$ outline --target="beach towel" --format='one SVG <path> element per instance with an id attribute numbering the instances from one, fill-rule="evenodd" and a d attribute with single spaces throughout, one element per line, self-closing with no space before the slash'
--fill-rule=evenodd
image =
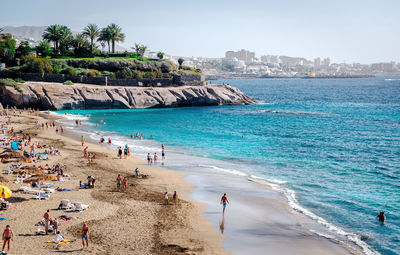
<path id="1" fill-rule="evenodd" d="M 0 218 L 0 222 L 1 221 L 7 220 L 7 218 Z"/>
<path id="2" fill-rule="evenodd" d="M 61 241 L 62 242 L 57 243 L 53 240 L 47 242 L 47 243 L 52 244 L 69 244 L 70 242 L 70 240 L 69 239 L 65 239 Z"/>

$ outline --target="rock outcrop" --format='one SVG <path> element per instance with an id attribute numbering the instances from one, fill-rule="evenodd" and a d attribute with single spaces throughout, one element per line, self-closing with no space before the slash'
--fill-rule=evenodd
<path id="1" fill-rule="evenodd" d="M 24 93 L 20 93 L 12 87 L 4 86 L 0 86 L 0 100 L 3 105 L 17 106 L 19 108 L 37 108 L 42 110 L 69 109 L 90 109 L 99 108 L 103 109 L 112 108 L 152 108 L 171 107 L 194 106 L 228 105 L 251 104 L 259 103 L 257 101 L 249 97 L 236 88 L 226 85 L 187 86 L 173 87 L 124 87 L 102 86 L 83 84 L 66 85 L 59 83 L 31 82 L 27 82 L 19 85 Z"/>

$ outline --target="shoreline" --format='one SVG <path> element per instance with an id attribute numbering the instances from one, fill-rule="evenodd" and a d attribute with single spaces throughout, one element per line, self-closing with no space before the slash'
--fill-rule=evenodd
<path id="1" fill-rule="evenodd" d="M 215 229 L 221 228 L 220 221 L 214 216 L 222 213 L 215 211 L 215 207 L 221 207 L 213 200 L 228 189 L 228 193 L 233 192 L 242 197 L 239 202 L 241 206 L 253 210 L 255 209 L 248 206 L 253 203 L 257 205 L 258 214 L 253 222 L 247 222 L 256 228 L 251 230 L 258 233 L 255 235 L 266 235 L 259 233 L 264 231 L 258 224 L 263 225 L 265 230 L 272 227 L 276 230 L 275 234 L 282 235 L 282 231 L 290 234 L 288 235 L 289 239 L 282 239 L 278 241 L 279 245 L 268 246 L 258 242 L 259 247 L 254 247 L 254 240 L 240 249 L 240 239 L 231 238 L 227 233 L 223 246 L 225 250 L 239 254 L 246 254 L 249 248 L 253 248 L 253 254 L 258 254 L 267 249 L 274 254 L 278 254 L 287 247 L 291 247 L 288 251 L 295 248 L 298 254 L 314 254 L 306 249 L 300 252 L 302 248 L 312 246 L 315 250 L 315 254 L 364 254 L 359 246 L 346 240 L 335 239 L 324 231 L 320 232 L 321 226 L 305 215 L 298 212 L 289 206 L 287 199 L 281 191 L 274 190 L 270 183 L 260 183 L 255 180 L 239 178 L 231 178 L 231 182 L 236 184 L 228 186 L 226 190 L 220 190 L 216 192 L 217 187 L 221 187 L 221 182 L 215 182 L 211 193 L 207 188 L 207 183 L 212 183 L 218 174 L 209 172 L 205 174 L 195 170 L 183 170 L 170 165 L 166 165 L 161 167 L 186 174 L 184 179 L 195 185 L 191 192 L 190 197 L 197 201 L 208 204 L 208 207 L 203 212 L 207 219 L 214 224 Z M 259 194 L 247 195 L 238 194 L 237 192 L 241 193 L 246 186 L 252 186 L 252 189 L 262 189 L 267 195 L 259 197 Z M 270 224 L 265 225 L 266 217 L 262 214 L 275 214 L 279 218 L 270 219 Z M 234 213 L 233 217 L 237 218 L 235 222 L 241 221 L 240 214 Z M 270 210 L 267 205 L 274 205 L 274 209 L 279 211 Z M 290 220 L 282 219 L 280 215 L 285 215 Z M 202 193 L 210 193 L 206 199 Z M 237 228 L 237 232 L 243 231 L 243 229 Z M 318 231 L 312 230 L 317 226 Z M 263 200 L 261 204 L 256 200 Z M 241 227 L 247 228 L 249 226 L 243 225 Z M 229 233 L 236 236 L 238 233 Z M 234 208 L 240 212 L 240 208 Z M 227 212 L 231 211 L 228 206 Z M 202 177 L 205 180 L 199 181 Z M 185 167 L 185 169 L 189 169 L 191 167 Z M 212 203 L 209 198 L 213 198 Z M 273 204 L 279 204 L 279 207 Z M 237 247 L 234 249 L 229 247 Z"/>
<path id="2" fill-rule="evenodd" d="M 71 189 L 71 192 L 58 192 L 52 193 L 50 199 L 38 201 L 29 199 L 33 196 L 20 193 L 14 193 L 15 199 L 22 201 L 12 204 L 11 208 L 3 213 L 3 217 L 7 218 L 16 236 L 11 248 L 11 254 L 34 254 L 52 254 L 56 252 L 66 252 L 74 254 L 81 254 L 79 228 L 83 222 L 87 222 L 92 232 L 90 244 L 91 252 L 97 254 L 108 252 L 115 254 L 175 254 L 180 252 L 198 254 L 229 254 L 221 249 L 223 239 L 201 213 L 205 205 L 188 199 L 187 195 L 193 185 L 183 180 L 183 174 L 145 164 L 142 160 L 133 157 L 121 160 L 115 158 L 115 154 L 95 144 L 88 143 L 90 152 L 96 153 L 95 166 L 86 166 L 87 159 L 82 158 L 82 146 L 68 135 L 56 135 L 53 128 L 46 129 L 36 128 L 34 121 L 47 122 L 46 118 L 55 119 L 45 114 L 38 116 L 30 116 L 12 117 L 11 126 L 16 130 L 23 129 L 25 134 L 31 134 L 34 141 L 44 144 L 54 144 L 61 152 L 61 156 L 49 156 L 49 160 L 38 163 L 36 165 L 52 164 L 59 163 L 65 166 L 65 171 L 72 175 L 69 181 L 55 183 L 58 187 Z M 46 244 L 55 236 L 37 236 L 33 234 L 36 228 L 34 224 L 40 220 L 45 210 L 50 208 L 52 217 L 56 215 L 69 214 L 69 212 L 51 209 L 56 208 L 63 197 L 90 205 L 89 209 L 72 215 L 77 216 L 81 219 L 61 223 L 61 231 L 66 232 L 65 237 L 72 240 L 70 244 L 63 246 Z M 123 176 L 128 176 L 128 189 L 126 193 L 120 192 L 115 192 L 115 179 L 118 172 Z M 162 204 L 164 190 L 171 194 L 174 190 L 178 190 L 179 201 L 177 205 L 166 206 Z M 87 175 L 94 175 L 96 179 L 96 189 L 76 189 L 79 180 L 85 180 Z M 143 172 L 151 177 L 144 179 L 132 178 L 134 167 L 138 167 Z M 22 185 L 9 182 L 5 184 L 15 191 Z M 5 176 L 13 180 L 13 176 Z"/>

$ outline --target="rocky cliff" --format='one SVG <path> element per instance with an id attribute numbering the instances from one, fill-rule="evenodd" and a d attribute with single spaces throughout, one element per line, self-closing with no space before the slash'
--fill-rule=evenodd
<path id="1" fill-rule="evenodd" d="M 27 82 L 19 85 L 24 93 L 20 93 L 12 87 L 4 86 L 0 86 L 0 100 L 3 105 L 16 106 L 19 108 L 38 108 L 42 110 L 68 109 L 119 108 L 144 108 L 167 107 L 222 105 L 254 104 L 258 102 L 247 96 L 236 88 L 226 85 L 189 86 L 157 88 L 155 87 L 124 87 L 102 86 L 83 84 L 66 85 L 59 83 L 31 82 Z"/>

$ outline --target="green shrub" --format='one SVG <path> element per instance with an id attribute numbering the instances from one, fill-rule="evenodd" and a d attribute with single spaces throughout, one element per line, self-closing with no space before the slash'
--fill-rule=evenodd
<path id="1" fill-rule="evenodd" d="M 112 72 L 106 71 L 104 71 L 102 72 L 101 73 L 102 76 L 113 77 L 116 75 Z"/>
<path id="2" fill-rule="evenodd" d="M 143 76 L 143 72 L 136 70 L 134 71 L 133 72 L 133 78 L 138 79 L 143 79 L 144 75 Z"/>
<path id="3" fill-rule="evenodd" d="M 133 74 L 131 69 L 127 67 L 124 68 L 116 73 L 116 77 L 120 79 L 126 79 L 133 78 Z"/>
<path id="4" fill-rule="evenodd" d="M 64 82 L 64 85 L 74 85 L 74 83 L 70 80 L 68 80 Z"/>
<path id="5" fill-rule="evenodd" d="M 0 79 L 0 84 L 7 86 L 9 86 L 15 88 L 18 92 L 23 93 L 23 90 L 18 86 L 17 82 L 10 78 L 5 78 L 7 79 Z"/>
<path id="6" fill-rule="evenodd" d="M 24 63 L 21 69 L 21 71 L 28 73 L 46 73 L 50 74 L 53 73 L 53 67 L 52 62 L 46 59 L 35 57 L 37 56 L 33 56 L 27 55 L 29 56 L 22 56 L 21 61 Z"/>
<path id="7" fill-rule="evenodd" d="M 68 67 L 61 71 L 62 74 L 71 75 L 69 76 L 74 76 L 76 75 L 75 70 L 73 67 Z"/>
<path id="8" fill-rule="evenodd" d="M 90 77 L 101 77 L 101 72 L 98 72 L 100 71 L 93 69 L 89 69 L 91 70 L 88 70 L 87 76 Z"/>
<path id="9" fill-rule="evenodd" d="M 25 83 L 25 81 L 21 78 L 19 77 L 13 80 L 17 81 L 15 82 L 21 83 Z"/>

